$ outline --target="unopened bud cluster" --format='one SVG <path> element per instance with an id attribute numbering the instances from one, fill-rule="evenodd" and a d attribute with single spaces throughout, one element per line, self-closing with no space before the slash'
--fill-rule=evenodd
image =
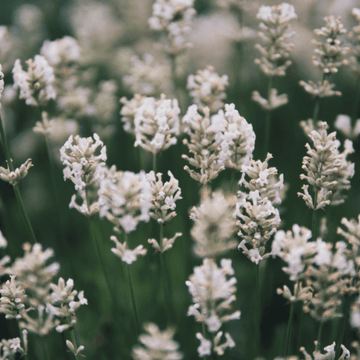
<path id="1" fill-rule="evenodd" d="M 318 122 L 318 130 L 312 130 L 313 126 L 312 122 L 307 124 L 303 121 L 302 125 L 313 143 L 314 149 L 309 144 L 305 144 L 308 156 L 303 157 L 303 163 L 302 167 L 306 173 L 300 175 L 301 180 L 305 179 L 309 185 L 303 185 L 303 189 L 304 193 L 299 192 L 298 196 L 302 197 L 306 204 L 310 209 L 317 210 L 323 208 L 328 204 L 336 205 L 344 202 L 344 196 L 341 191 L 350 189 L 350 179 L 354 174 L 354 164 L 346 160 L 347 155 L 353 152 L 352 143 L 350 140 L 346 140 L 344 150 L 341 154 L 338 150 L 340 143 L 336 138 L 336 132 L 327 133 L 328 126 L 326 122 Z M 314 190 L 314 199 L 309 193 L 308 188 L 310 184 Z"/>
<path id="2" fill-rule="evenodd" d="M 10 167 L 8 163 L 8 168 L 4 168 L 0 166 L 0 179 L 8 183 L 13 186 L 17 186 L 22 179 L 25 178 L 28 173 L 29 169 L 33 166 L 32 161 L 31 159 L 28 159 L 25 163 L 20 166 L 20 168 L 17 168 L 13 171 L 10 170 Z"/>
<path id="3" fill-rule="evenodd" d="M 236 289 L 235 285 L 237 281 L 235 277 L 231 277 L 234 273 L 230 259 L 222 259 L 220 269 L 214 260 L 205 258 L 201 267 L 195 267 L 194 272 L 190 277 L 186 284 L 193 299 L 193 305 L 189 306 L 188 316 L 194 316 L 198 322 L 203 323 L 209 333 L 214 335 L 212 341 L 205 338 L 203 334 L 199 333 L 195 334 L 201 343 L 198 349 L 199 356 L 202 357 L 213 354 L 216 354 L 220 356 L 224 354 L 225 349 L 235 347 L 235 343 L 229 333 L 223 333 L 220 329 L 223 323 L 233 320 L 239 319 L 241 314 L 239 310 L 229 314 L 227 310 L 231 308 L 231 304 L 236 300 Z M 225 341 L 221 343 L 224 334 Z"/>
<path id="4" fill-rule="evenodd" d="M 206 69 L 197 71 L 196 75 L 189 75 L 187 79 L 187 87 L 190 91 L 190 95 L 194 103 L 198 105 L 199 109 L 201 110 L 206 107 L 209 107 L 211 114 L 216 113 L 220 109 L 224 107 L 224 104 L 222 100 L 226 98 L 226 94 L 224 91 L 228 84 L 228 76 L 224 75 L 220 77 L 215 71 L 214 67 L 208 66 Z"/>

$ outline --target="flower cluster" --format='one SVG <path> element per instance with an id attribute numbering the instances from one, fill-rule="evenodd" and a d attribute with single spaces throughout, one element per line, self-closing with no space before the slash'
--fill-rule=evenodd
<path id="1" fill-rule="evenodd" d="M 291 65 L 291 61 L 287 60 L 294 45 L 286 40 L 293 36 L 294 32 L 289 31 L 289 21 L 297 18 L 295 11 L 294 6 L 287 3 L 283 3 L 276 6 L 261 6 L 256 18 L 261 19 L 259 36 L 265 45 L 256 44 L 255 46 L 260 52 L 262 56 L 260 59 L 255 59 L 255 63 L 258 65 L 265 75 L 270 77 L 285 76 L 287 68 Z M 265 110 L 270 111 L 289 102 L 286 94 L 278 96 L 275 88 L 269 88 L 268 99 L 263 98 L 258 91 L 253 92 L 252 99 L 260 104 Z"/>
<path id="2" fill-rule="evenodd" d="M 254 191 L 258 190 L 261 197 L 269 199 L 274 204 L 281 204 L 284 194 L 280 191 L 284 189 L 284 177 L 282 173 L 277 178 L 278 170 L 274 167 L 269 167 L 268 161 L 274 157 L 269 152 L 264 162 L 251 160 L 249 164 L 242 165 L 241 169 L 242 175 L 238 185 L 243 186 L 249 191 Z M 241 198 L 244 198 L 245 194 L 240 190 L 237 195 Z M 248 182 L 245 177 L 250 177 Z"/>
<path id="3" fill-rule="evenodd" d="M 195 241 L 194 252 L 198 257 L 214 257 L 236 247 L 239 243 L 232 238 L 235 231 L 235 221 L 233 217 L 235 199 L 229 197 L 225 197 L 221 190 L 210 194 L 209 190 L 205 188 L 201 194 L 201 203 L 199 207 L 192 207 L 190 218 L 194 221 L 194 225 L 191 231 L 191 235 Z"/>
<path id="4" fill-rule="evenodd" d="M 268 76 L 272 77 L 277 76 L 285 76 L 286 69 L 291 65 L 291 61 L 287 60 L 284 64 L 284 60 L 288 58 L 291 50 L 294 45 L 290 43 L 285 42 L 285 40 L 294 35 L 294 32 L 289 32 L 289 27 L 288 23 L 290 20 L 297 19 L 294 6 L 287 3 L 282 3 L 281 5 L 273 6 L 261 6 L 257 15 L 257 18 L 261 20 L 259 36 L 267 46 L 256 44 L 256 48 L 262 53 L 262 59 L 256 59 L 255 63 L 259 65 L 261 70 Z"/>
<path id="5" fill-rule="evenodd" d="M 69 179 L 75 184 L 75 188 L 82 199 L 82 205 L 76 204 L 76 195 L 73 195 L 69 206 L 74 208 L 88 216 L 98 212 L 98 206 L 97 202 L 98 198 L 97 193 L 100 179 L 104 176 L 105 161 L 107 160 L 106 147 L 100 139 L 98 135 L 94 133 L 93 138 L 82 138 L 78 135 L 74 138 L 71 134 L 60 150 L 60 159 L 66 167 L 63 171 L 64 176 L 64 180 Z M 95 154 L 100 146 L 100 154 L 96 155 Z"/>
<path id="6" fill-rule="evenodd" d="M 205 338 L 200 332 L 195 335 L 201 342 L 198 352 L 200 357 L 211 355 L 212 350 L 218 355 L 223 355 L 226 348 L 236 346 L 229 333 L 225 333 L 225 342 L 220 343 L 223 333 L 220 329 L 223 323 L 233 320 L 239 319 L 241 314 L 239 310 L 227 315 L 225 311 L 231 307 L 231 303 L 236 300 L 235 294 L 236 290 L 235 285 L 237 281 L 235 277 L 226 278 L 235 274 L 231 264 L 231 260 L 225 259 L 221 259 L 221 267 L 219 268 L 213 260 L 205 258 L 202 266 L 194 268 L 194 272 L 186 283 L 193 298 L 193 305 L 189 306 L 188 316 L 193 315 L 197 321 L 201 322 L 205 325 L 208 332 L 214 334 L 213 343 Z"/>
<path id="7" fill-rule="evenodd" d="M 353 261 L 348 259 L 346 255 L 346 243 L 340 240 L 336 244 L 336 249 L 335 253 L 331 251 L 332 245 L 323 241 L 319 237 L 313 244 L 315 251 L 315 256 L 311 258 L 311 262 L 306 268 L 302 275 L 306 285 L 312 287 L 313 295 L 308 302 L 303 308 L 305 312 L 309 312 L 312 317 L 319 321 L 324 322 L 334 318 L 343 316 L 336 311 L 341 303 L 341 296 L 347 291 L 349 278 L 356 275 Z"/>
<path id="8" fill-rule="evenodd" d="M 178 351 L 179 345 L 173 338 L 175 332 L 173 328 L 168 328 L 164 331 L 160 331 L 157 325 L 153 323 L 148 323 L 143 326 L 147 334 L 141 334 L 139 337 L 139 341 L 141 344 L 134 347 L 132 351 L 132 358 L 135 360 L 181 360 L 184 356 Z"/>
<path id="9" fill-rule="evenodd" d="M 184 132 L 190 136 L 190 142 L 186 139 L 183 140 L 183 144 L 187 146 L 190 153 L 194 156 L 191 158 L 183 153 L 182 158 L 186 160 L 199 171 L 191 170 L 186 165 L 184 168 L 190 175 L 191 177 L 202 185 L 205 185 L 215 179 L 221 171 L 225 169 L 225 167 L 220 165 L 219 158 L 220 146 L 217 144 L 215 136 L 218 131 L 211 124 L 209 108 L 203 108 L 204 116 L 201 116 L 198 111 L 198 106 L 194 104 L 190 106 L 182 120 L 184 128 Z"/>
<path id="10" fill-rule="evenodd" d="M 60 39 L 53 41 L 45 41 L 40 51 L 40 54 L 45 57 L 50 66 L 55 67 L 59 67 L 62 65 L 67 65 L 68 63 L 78 61 L 80 58 L 80 52 L 81 50 L 75 38 L 68 36 L 66 36 Z"/>
<path id="11" fill-rule="evenodd" d="M 212 127 L 216 130 L 215 140 L 221 147 L 219 154 L 219 165 L 232 169 L 241 170 L 243 165 L 248 165 L 252 158 L 255 145 L 255 140 L 256 136 L 253 130 L 252 125 L 248 123 L 244 117 L 240 116 L 234 104 L 225 104 L 225 112 L 221 109 L 215 116 L 214 114 L 211 118 Z"/>
<path id="12" fill-rule="evenodd" d="M 22 330 L 22 341 L 23 339 L 24 349 L 21 345 L 21 341 L 19 337 L 7 340 L 3 339 L 0 342 L 0 360 L 15 359 L 17 353 L 18 353 L 22 356 L 26 355 L 27 353 L 28 347 L 27 334 L 27 330 L 23 329 L 25 330 Z"/>
<path id="13" fill-rule="evenodd" d="M 335 85 L 329 83 L 328 79 L 331 74 L 338 72 L 338 68 L 342 65 L 348 65 L 348 60 L 344 59 L 344 55 L 348 53 L 350 49 L 346 46 L 343 46 L 343 40 L 339 39 L 339 36 L 347 33 L 342 23 L 340 18 L 335 19 L 332 15 L 324 18 L 326 25 L 320 29 L 315 29 L 313 33 L 324 38 L 324 41 L 319 41 L 313 40 L 313 43 L 316 47 L 315 52 L 315 56 L 313 56 L 313 64 L 321 69 L 323 74 L 323 79 L 316 84 L 313 82 L 300 81 L 300 85 L 309 93 L 315 97 L 321 98 L 336 95 L 341 95 L 341 93 L 337 91 L 333 91 L 332 89 Z"/>
<path id="14" fill-rule="evenodd" d="M 17 186 L 21 180 L 27 176 L 29 169 L 33 166 L 32 161 L 31 159 L 28 159 L 25 163 L 20 166 L 20 168 L 17 168 L 13 171 L 12 172 L 8 163 L 8 168 L 6 169 L 0 166 L 0 179 L 8 183 L 13 186 Z"/>
<path id="15" fill-rule="evenodd" d="M 265 245 L 276 231 L 277 227 L 280 225 L 281 221 L 278 209 L 274 208 L 271 201 L 267 198 L 261 198 L 259 190 L 250 191 L 250 192 L 247 198 L 242 198 L 237 204 L 236 216 L 241 220 L 236 221 L 239 228 L 238 235 L 243 239 L 239 245 L 239 249 L 242 249 L 244 254 L 253 262 L 258 265 L 260 261 L 266 259 L 271 253 L 265 254 Z M 239 210 L 244 209 L 244 214 Z M 248 248 L 246 245 L 250 246 L 250 251 Z"/>
<path id="16" fill-rule="evenodd" d="M 123 129 L 128 133 L 135 135 L 135 116 L 139 108 L 143 105 L 145 100 L 147 97 L 139 94 L 135 94 L 133 98 L 129 100 L 125 97 L 121 97 L 120 101 L 123 105 L 120 112 L 120 115 L 122 115 L 121 120 L 123 123 Z"/>
<path id="17" fill-rule="evenodd" d="M 304 193 L 299 192 L 298 196 L 302 197 L 309 208 L 315 210 L 323 208 L 327 205 L 336 205 L 344 202 L 344 196 L 341 192 L 350 188 L 350 183 L 349 179 L 353 177 L 354 173 L 354 164 L 346 160 L 347 155 L 354 151 L 350 140 L 345 140 L 345 149 L 341 154 L 338 150 L 340 143 L 336 138 L 336 132 L 327 134 L 328 124 L 325 122 L 318 122 L 318 130 L 312 130 L 313 126 L 311 122 L 307 124 L 303 121 L 302 125 L 305 131 L 313 142 L 314 149 L 308 144 L 305 145 L 309 156 L 304 156 L 302 167 L 306 173 L 300 175 L 301 180 L 305 179 L 314 189 L 314 199 L 308 192 L 308 185 L 303 185 L 303 189 Z"/>
<path id="18" fill-rule="evenodd" d="M 335 128 L 342 132 L 345 137 L 353 141 L 359 136 L 360 132 L 360 119 L 357 119 L 355 124 L 353 128 L 351 125 L 351 118 L 347 115 L 339 114 L 341 115 L 338 115 L 334 124 Z"/>
<path id="19" fill-rule="evenodd" d="M 170 171 L 167 172 L 171 180 L 163 183 L 161 173 L 157 173 L 157 182 L 156 180 L 154 171 L 152 171 L 146 176 L 150 184 L 152 195 L 151 203 L 153 204 L 149 215 L 162 227 L 168 224 L 169 221 L 176 216 L 176 200 L 182 199 L 181 192 L 178 182 Z M 163 252 L 171 248 L 176 238 L 182 235 L 182 233 L 176 233 L 174 237 L 169 239 L 167 238 L 161 238 L 159 242 L 154 239 L 149 239 L 148 242 L 158 251 Z"/>
<path id="20" fill-rule="evenodd" d="M 332 344 L 325 347 L 324 348 L 326 354 L 322 354 L 320 351 L 316 350 L 313 352 L 313 356 L 309 355 L 303 346 L 302 348 L 301 346 L 300 350 L 303 354 L 304 355 L 306 360 L 320 360 L 335 359 L 335 347 L 336 343 L 334 341 Z M 343 360 L 350 359 L 350 353 L 348 349 L 343 345 L 341 345 L 341 348 L 343 352 L 337 360 Z M 317 341 L 316 344 L 317 346 Z"/>
<path id="21" fill-rule="evenodd" d="M 26 104 L 36 107 L 46 105 L 49 99 L 56 99 L 56 92 L 54 86 L 55 78 L 53 69 L 42 55 L 36 55 L 34 60 L 30 59 L 26 61 L 28 68 L 27 72 L 23 70 L 19 59 L 16 60 L 13 68 L 14 86 L 15 89 L 20 88 L 20 99 L 26 99 Z"/>
<path id="22" fill-rule="evenodd" d="M 115 243 L 115 247 L 110 250 L 123 261 L 129 265 L 136 261 L 138 256 L 142 256 L 146 255 L 147 251 L 148 250 L 143 248 L 143 245 L 139 245 L 134 249 L 129 249 L 127 242 L 121 243 L 118 241 L 117 237 L 113 235 L 109 238 Z"/>
<path id="23" fill-rule="evenodd" d="M 180 114 L 180 110 L 177 99 L 166 99 L 166 97 L 163 93 L 159 101 L 152 97 L 146 98 L 143 103 L 138 109 L 134 119 L 136 140 L 134 146 L 139 146 L 145 150 L 150 152 L 155 155 L 164 150 L 177 143 L 177 137 L 180 133 L 180 121 L 178 115 Z"/>
<path id="24" fill-rule="evenodd" d="M 199 106 L 201 111 L 205 106 L 209 108 L 211 113 L 216 113 L 220 109 L 224 107 L 224 104 L 222 100 L 226 98 L 225 87 L 228 86 L 228 76 L 224 75 L 220 77 L 217 73 L 214 72 L 215 68 L 209 65 L 206 69 L 197 71 L 196 75 L 189 75 L 187 79 L 187 87 L 190 91 L 190 95 L 195 103 Z"/>
<path id="25" fill-rule="evenodd" d="M 150 217 L 149 211 L 151 207 L 151 199 L 152 197 L 150 185 L 144 172 L 137 174 L 127 171 L 116 171 L 114 165 L 107 173 L 100 183 L 99 194 L 100 217 L 105 217 L 114 225 L 117 232 L 123 231 L 127 233 L 134 231 L 139 221 L 149 221 Z"/>
<path id="26" fill-rule="evenodd" d="M 159 96 L 161 93 L 168 92 L 171 87 L 170 76 L 170 68 L 168 64 L 161 64 L 155 60 L 155 58 L 150 54 L 145 54 L 141 60 L 138 56 L 131 56 L 131 63 L 130 74 L 123 77 L 123 81 L 130 89 L 134 94 L 138 94 L 150 96 Z"/>
<path id="27" fill-rule="evenodd" d="M 151 16 L 148 21 L 151 29 L 162 32 L 165 36 L 166 41 L 165 45 L 166 47 L 166 51 L 172 54 L 175 54 L 185 48 L 189 47 L 189 43 L 186 43 L 185 34 L 191 30 L 192 19 L 196 12 L 193 6 L 194 0 L 156 0 L 153 6 L 152 18 Z"/>
<path id="28" fill-rule="evenodd" d="M 68 279 L 66 283 L 63 278 L 59 278 L 58 284 L 49 284 L 52 291 L 51 296 L 51 305 L 48 306 L 49 311 L 58 317 L 68 320 L 66 324 L 59 325 L 55 328 L 57 332 L 62 332 L 66 330 L 72 330 L 76 324 L 77 321 L 75 313 L 78 308 L 82 305 L 87 305 L 88 303 L 87 299 L 83 297 L 85 292 L 73 290 L 74 282 L 72 279 Z M 78 300 L 76 302 L 75 297 L 77 296 Z"/>

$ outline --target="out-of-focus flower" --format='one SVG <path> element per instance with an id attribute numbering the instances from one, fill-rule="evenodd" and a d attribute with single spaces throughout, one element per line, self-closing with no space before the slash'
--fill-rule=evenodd
<path id="1" fill-rule="evenodd" d="M 352 128 L 351 124 L 351 120 L 350 116 L 341 114 L 337 116 L 337 117 L 334 125 L 336 129 L 340 130 L 347 138 L 354 141 L 358 136 L 360 133 L 360 119 L 357 119 L 355 124 L 353 128 Z"/>
<path id="2" fill-rule="evenodd" d="M 148 21 L 151 29 L 163 32 L 165 39 L 165 49 L 170 53 L 176 53 L 190 46 L 186 41 L 185 34 L 191 30 L 192 19 L 196 12 L 193 6 L 194 0 L 156 0 L 153 6 L 152 18 L 151 16 Z"/>
<path id="3" fill-rule="evenodd" d="M 162 93 L 168 93 L 171 88 L 170 73 L 170 68 L 167 63 L 161 64 L 155 60 L 155 58 L 150 54 L 145 54 L 141 60 L 138 56 L 131 56 L 131 63 L 130 74 L 123 77 L 123 81 L 130 89 L 134 94 L 138 94 L 150 96 L 158 96 Z"/>
<path id="4" fill-rule="evenodd" d="M 173 338 L 175 332 L 173 328 L 168 328 L 164 331 L 160 331 L 157 325 L 153 323 L 148 323 L 143 326 L 147 334 L 141 334 L 139 337 L 139 341 L 142 345 L 137 345 L 133 348 L 132 353 L 132 358 L 135 360 L 179 360 L 183 358 L 183 355 L 178 351 L 179 345 Z"/>
<path id="5" fill-rule="evenodd" d="M 27 72 L 23 70 L 19 59 L 16 60 L 13 68 L 14 88 L 20 88 L 20 99 L 26 99 L 26 105 L 37 106 L 35 107 L 46 105 L 49 99 L 56 99 L 56 92 L 54 86 L 55 78 L 53 69 L 42 55 L 36 55 L 34 60 L 30 59 L 26 61 L 28 68 Z"/>
<path id="6" fill-rule="evenodd" d="M 190 95 L 201 110 L 205 107 L 208 107 L 212 113 L 216 113 L 220 109 L 224 107 L 224 104 L 222 100 L 226 98 L 225 87 L 228 86 L 228 76 L 224 75 L 220 77 L 215 71 L 214 67 L 208 66 L 206 69 L 197 71 L 196 75 L 189 75 L 187 79 L 187 87 L 190 91 Z"/>
<path id="7" fill-rule="evenodd" d="M 143 105 L 145 100 L 147 97 L 139 94 L 135 94 L 133 99 L 129 100 L 128 101 L 126 97 L 122 97 L 119 102 L 123 104 L 123 106 L 120 112 L 122 116 L 121 121 L 122 119 L 124 130 L 129 133 L 135 135 L 135 116 L 139 108 Z"/>
<path id="8" fill-rule="evenodd" d="M 186 283 L 193 298 L 193 305 L 189 306 L 188 316 L 192 315 L 198 321 L 203 323 L 206 327 L 207 331 L 214 334 L 213 343 L 206 339 L 201 334 L 196 334 L 196 337 L 202 342 L 198 350 L 200 356 L 204 356 L 211 353 L 211 347 L 217 355 L 222 355 L 227 347 L 234 347 L 235 344 L 229 333 L 225 333 L 226 340 L 222 345 L 220 342 L 223 332 L 219 330 L 223 323 L 233 320 L 239 319 L 241 314 L 239 310 L 227 315 L 225 311 L 231 308 L 231 303 L 236 299 L 235 295 L 236 289 L 236 278 L 232 277 L 228 279 L 227 276 L 235 275 L 231 265 L 231 260 L 225 259 L 221 259 L 221 268 L 218 268 L 214 260 L 205 258 L 201 267 L 195 267 L 194 272 Z"/>
<path id="9" fill-rule="evenodd" d="M 201 203 L 199 207 L 193 207 L 191 210 L 191 214 L 190 218 L 194 220 L 194 225 L 191 231 L 191 235 L 195 241 L 194 252 L 198 257 L 214 257 L 236 247 L 239 243 L 232 237 L 235 231 L 235 221 L 232 215 L 234 210 L 235 200 L 234 198 L 226 198 L 220 190 L 211 194 L 207 189 L 203 189 L 201 196 Z"/>

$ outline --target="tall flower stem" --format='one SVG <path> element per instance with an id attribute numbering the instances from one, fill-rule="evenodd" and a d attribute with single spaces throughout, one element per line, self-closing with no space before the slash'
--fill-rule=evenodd
<path id="1" fill-rule="evenodd" d="M 288 322 L 286 338 L 285 347 L 285 358 L 288 356 L 290 348 L 291 337 L 292 331 L 293 321 L 295 305 L 296 303 L 293 301 L 291 304 L 290 312 Z"/>
<path id="2" fill-rule="evenodd" d="M 296 351 L 298 352 L 300 348 L 302 339 L 302 335 L 304 324 L 304 318 L 305 316 L 303 311 L 301 307 L 300 310 L 300 324 L 298 328 L 298 333 L 296 347 Z"/>
<path id="3" fill-rule="evenodd" d="M 206 338 L 206 333 L 205 324 L 206 323 L 202 322 L 202 334 L 204 338 L 205 340 Z M 207 360 L 208 359 L 206 355 L 204 356 L 204 360 Z"/>
<path id="4" fill-rule="evenodd" d="M 36 239 L 31 223 L 26 211 L 21 195 L 18 185 L 13 186 L 13 187 L 18 205 L 26 226 L 29 235 L 32 243 L 34 244 L 37 242 Z M 3 125 L 1 115 L 0 118 L 0 133 L 2 145 L 5 155 L 10 171 L 14 171 L 14 166 L 13 166 L 6 137 Z"/>
<path id="5" fill-rule="evenodd" d="M 134 315 L 136 331 L 138 337 L 140 333 L 140 329 L 139 320 L 135 298 L 133 287 L 132 279 L 129 267 L 131 265 L 125 265 L 127 274 L 129 287 L 131 299 L 132 306 Z"/>
<path id="6" fill-rule="evenodd" d="M 267 110 L 266 113 L 265 133 L 264 146 L 264 151 L 263 149 L 264 156 L 265 158 L 269 150 L 270 135 L 271 129 L 271 110 Z M 268 103 L 270 106 L 270 96 L 273 83 L 273 81 L 272 77 L 269 77 L 268 90 Z"/>
<path id="7" fill-rule="evenodd" d="M 94 219 L 93 219 L 89 217 L 89 222 L 91 235 L 98 258 L 103 274 L 105 278 L 106 283 L 114 306 L 115 308 L 116 300 L 116 296 L 111 285 L 106 269 L 105 264 L 103 258 L 101 254 L 101 247 L 99 241 L 98 236 L 96 236 L 96 232 L 95 228 Z"/>
<path id="8" fill-rule="evenodd" d="M 153 170 L 156 176 L 156 169 L 157 171 L 156 166 L 157 165 L 156 158 L 157 154 L 155 153 L 153 153 Z"/>
<path id="9" fill-rule="evenodd" d="M 74 327 L 70 332 L 71 332 L 71 337 L 73 345 L 74 345 L 75 350 L 76 352 L 78 348 L 76 338 L 75 331 Z M 78 359 L 79 359 L 79 356 L 74 354 L 75 358 Z"/>
<path id="10" fill-rule="evenodd" d="M 319 351 L 321 342 L 323 326 L 324 322 L 322 321 L 320 321 L 317 337 L 317 343 L 315 351 Z"/>
<path id="11" fill-rule="evenodd" d="M 256 268 L 256 285 L 255 292 L 256 290 L 255 297 L 255 305 L 256 303 L 255 310 L 255 330 L 254 349 L 254 355 L 253 357 L 255 358 L 259 356 L 260 330 L 260 306 L 261 308 L 260 299 L 260 268 L 259 264 L 255 264 Z"/>
<path id="12" fill-rule="evenodd" d="M 358 77 L 356 82 L 355 93 L 355 98 L 353 112 L 352 116 L 352 120 L 353 124 L 352 125 L 354 124 L 358 116 L 358 112 L 360 103 L 360 77 Z"/>
<path id="13" fill-rule="evenodd" d="M 346 298 L 344 305 L 343 312 L 343 317 L 342 315 L 340 326 L 336 343 L 335 354 L 335 359 L 338 359 L 340 356 L 341 345 L 343 341 L 346 327 L 346 325 L 348 322 L 349 309 L 350 309 L 351 296 L 347 295 Z"/>

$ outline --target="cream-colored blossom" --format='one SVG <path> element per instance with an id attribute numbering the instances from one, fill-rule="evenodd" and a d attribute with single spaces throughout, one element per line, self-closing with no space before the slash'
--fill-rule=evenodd
<path id="1" fill-rule="evenodd" d="M 0 179 L 8 183 L 13 186 L 17 186 L 21 180 L 27 176 L 29 169 L 33 166 L 32 161 L 31 159 L 28 159 L 25 163 L 20 166 L 20 168 L 17 168 L 13 171 L 12 172 L 9 165 L 9 163 L 7 168 L 0 167 Z"/>

